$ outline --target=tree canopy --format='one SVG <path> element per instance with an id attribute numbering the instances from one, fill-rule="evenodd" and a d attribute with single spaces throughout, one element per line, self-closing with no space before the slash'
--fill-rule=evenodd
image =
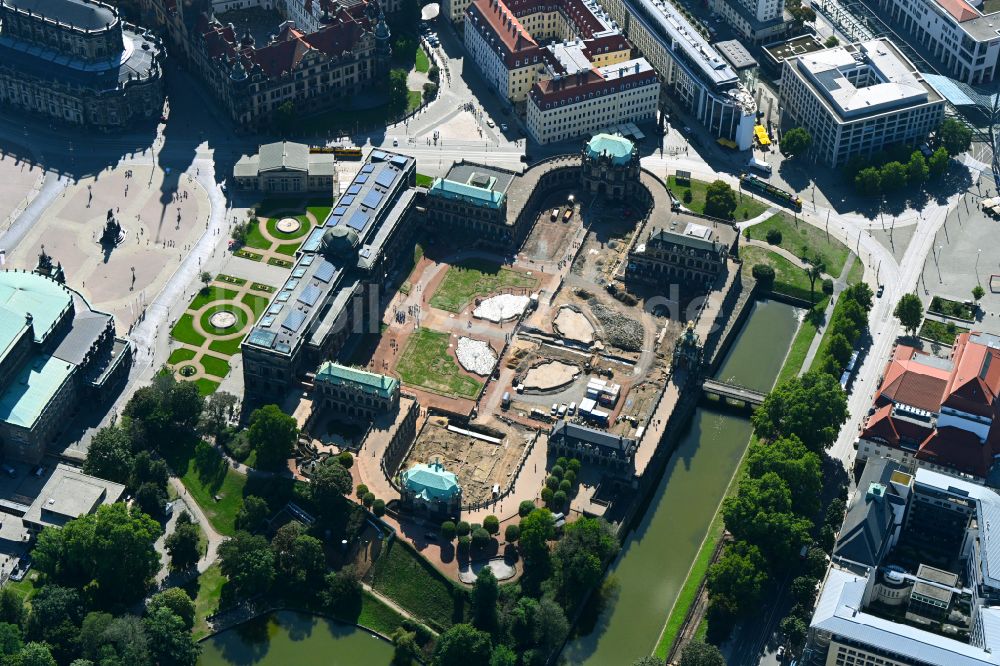
<path id="1" fill-rule="evenodd" d="M 285 466 L 290 456 L 298 434 L 297 424 L 293 417 L 283 413 L 277 405 L 269 404 L 254 410 L 250 417 L 250 426 L 247 432 L 248 441 L 257 453 L 257 466 L 266 469 L 279 469 Z"/>
<path id="2" fill-rule="evenodd" d="M 911 293 L 907 293 L 902 296 L 895 307 L 893 314 L 908 333 L 914 336 L 923 319 L 923 307 L 919 297 L 915 294 Z"/>
<path id="3" fill-rule="evenodd" d="M 780 147 L 782 152 L 792 156 L 801 155 L 808 151 L 812 143 L 812 138 L 808 131 L 800 126 L 789 130 L 782 135 Z"/>
<path id="4" fill-rule="evenodd" d="M 706 187 L 704 214 L 724 219 L 732 219 L 737 205 L 737 200 L 736 193 L 730 185 L 722 180 L 716 180 Z"/>
<path id="5" fill-rule="evenodd" d="M 846 396 L 837 379 L 825 373 L 810 371 L 799 377 L 793 378 L 778 385 L 769 393 L 760 407 L 753 413 L 752 422 L 756 434 L 767 441 L 783 437 L 794 436 L 816 453 L 831 447 L 848 416 Z"/>
<path id="6" fill-rule="evenodd" d="M 958 120 L 953 118 L 945 118 L 942 122 L 937 133 L 938 138 L 942 145 L 952 157 L 967 151 L 970 149 L 972 140 L 972 130 Z"/>

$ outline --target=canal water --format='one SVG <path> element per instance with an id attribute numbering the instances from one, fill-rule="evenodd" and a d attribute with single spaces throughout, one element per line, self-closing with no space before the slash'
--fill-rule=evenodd
<path id="1" fill-rule="evenodd" d="M 389 666 L 393 657 L 393 648 L 389 643 L 353 626 L 306 614 L 289 611 L 280 611 L 222 632 L 203 642 L 203 650 L 197 666 Z"/>
<path id="2" fill-rule="evenodd" d="M 619 556 L 610 569 L 616 588 L 591 633 L 569 642 L 562 654 L 567 664 L 594 666 L 627 665 L 653 651 L 664 623 L 752 434 L 749 420 L 734 412 L 698 408 L 672 457 L 638 526 L 627 536 Z M 801 311 L 774 301 L 758 301 L 715 377 L 766 392 L 770 389 L 779 371 L 798 326 Z"/>

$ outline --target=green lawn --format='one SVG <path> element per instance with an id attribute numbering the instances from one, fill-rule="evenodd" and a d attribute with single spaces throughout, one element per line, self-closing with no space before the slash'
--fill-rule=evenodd
<path id="1" fill-rule="evenodd" d="M 257 224 L 251 223 L 245 243 L 246 246 L 251 248 L 265 250 L 269 249 L 273 243 L 263 235 L 260 229 L 259 219 Z"/>
<path id="2" fill-rule="evenodd" d="M 865 269 L 864 265 L 860 258 L 856 258 L 850 269 L 846 278 L 846 282 L 850 286 L 863 282 Z"/>
<path id="3" fill-rule="evenodd" d="M 807 316 L 801 323 L 789 349 L 788 354 L 775 383 L 777 385 L 799 374 L 809 349 L 818 331 L 813 322 Z M 825 310 L 829 298 L 824 296 L 822 300 L 815 306 L 817 310 Z"/>
<path id="4" fill-rule="evenodd" d="M 311 213 L 320 225 L 325 221 L 332 209 L 332 205 L 313 205 L 307 206 L 307 212 Z"/>
<path id="5" fill-rule="evenodd" d="M 196 356 L 197 352 L 195 350 L 187 348 L 178 348 L 171 353 L 167 360 L 167 364 L 173 366 L 192 359 Z"/>
<path id="6" fill-rule="evenodd" d="M 268 231 L 272 237 L 284 240 L 294 240 L 305 236 L 311 231 L 312 225 L 306 215 L 302 214 L 293 216 L 301 223 L 299 229 L 290 233 L 286 233 L 282 232 L 277 229 L 277 223 L 282 219 L 288 216 L 282 215 L 268 219 L 266 226 Z"/>
<path id="7" fill-rule="evenodd" d="M 293 262 L 273 257 L 269 258 L 267 263 L 270 265 L 276 266 L 284 268 L 290 268 L 293 264 Z"/>
<path id="8" fill-rule="evenodd" d="M 20 581 L 9 580 L 4 586 L 12 589 L 20 595 L 23 601 L 28 602 L 37 592 L 40 586 L 36 586 L 36 580 L 39 574 L 35 571 L 31 571 Z"/>
<path id="9" fill-rule="evenodd" d="M 259 291 L 265 293 L 273 293 L 276 289 L 272 286 L 256 282 L 251 283 L 251 290 L 255 291 Z"/>
<path id="10" fill-rule="evenodd" d="M 744 275 L 750 277 L 754 264 L 763 263 L 770 265 L 775 270 L 775 277 L 773 291 L 808 300 L 810 296 L 810 285 L 804 269 L 800 268 L 784 257 L 766 249 L 753 246 L 745 245 L 740 247 L 739 252 L 742 259 Z M 816 286 L 816 298 L 822 298 L 821 281 L 817 279 Z"/>
<path id="11" fill-rule="evenodd" d="M 473 399 L 477 396 L 483 384 L 478 380 L 464 374 L 455 360 L 448 353 L 450 334 L 422 328 L 415 332 L 409 341 L 397 366 L 397 372 L 404 383 L 424 388 L 434 392 Z"/>
<path id="12" fill-rule="evenodd" d="M 255 295 L 253 294 L 245 294 L 242 298 L 242 302 L 249 307 L 250 307 L 254 314 L 255 318 L 259 318 L 266 308 L 270 300 L 269 298 Z"/>
<path id="13" fill-rule="evenodd" d="M 748 228 L 750 238 L 765 241 L 767 233 L 773 229 L 781 233 L 781 241 L 778 245 L 801 259 L 812 258 L 818 253 L 822 255 L 826 263 L 826 272 L 832 276 L 839 276 L 850 251 L 843 243 L 827 235 L 823 230 L 801 220 L 797 223 L 783 214 L 777 214 L 762 222 Z"/>
<path id="14" fill-rule="evenodd" d="M 244 249 L 240 249 L 235 252 L 235 256 L 246 259 L 252 261 L 262 261 L 264 255 Z"/>
<path id="15" fill-rule="evenodd" d="M 423 187 L 429 187 L 434 183 L 435 178 L 421 173 L 416 173 L 416 185 Z"/>
<path id="16" fill-rule="evenodd" d="M 667 182 L 668 186 L 677 198 L 683 201 L 684 191 L 690 189 L 692 193 L 692 201 L 682 204 L 687 208 L 697 213 L 704 213 L 705 195 L 709 183 L 703 181 L 691 180 L 689 185 L 677 185 L 675 176 L 669 176 Z M 737 206 L 734 212 L 734 219 L 741 220 L 756 217 L 768 209 L 768 205 L 753 199 L 748 195 L 744 194 L 741 199 L 739 191 L 737 191 Z"/>
<path id="17" fill-rule="evenodd" d="M 453 583 L 446 579 L 404 542 L 395 539 L 375 563 L 367 574 L 367 579 L 372 588 L 385 595 L 438 631 L 446 629 L 453 624 L 464 620 L 465 614 L 464 593 Z"/>
<path id="18" fill-rule="evenodd" d="M 222 359 L 206 354 L 201 357 L 200 362 L 207 374 L 221 378 L 223 378 L 229 373 L 230 369 L 229 363 Z"/>
<path id="19" fill-rule="evenodd" d="M 422 47 L 418 47 L 416 51 L 414 67 L 417 72 L 426 73 L 429 71 L 430 65 L 430 60 L 427 54 Z"/>
<path id="20" fill-rule="evenodd" d="M 929 311 L 956 318 L 970 320 L 974 318 L 974 312 L 972 307 L 968 306 L 961 302 L 936 296 L 934 296 L 928 308 Z"/>
<path id="21" fill-rule="evenodd" d="M 199 291 L 188 307 L 189 310 L 197 310 L 211 302 L 216 301 L 230 301 L 236 298 L 237 292 L 229 289 L 218 287 L 207 287 Z"/>
<path id="22" fill-rule="evenodd" d="M 201 346 L 205 340 L 203 336 L 196 332 L 193 325 L 194 321 L 193 316 L 189 314 L 184 314 L 179 319 L 171 332 L 171 336 L 177 341 L 188 344 L 195 347 Z"/>
<path id="23" fill-rule="evenodd" d="M 204 378 L 200 378 L 194 381 L 200 393 L 203 396 L 208 396 L 215 392 L 221 383 Z"/>
<path id="24" fill-rule="evenodd" d="M 345 622 L 357 624 L 387 636 L 391 634 L 402 625 L 404 618 L 398 613 L 367 591 L 363 591 L 360 606 L 355 612 L 346 612 L 334 613 L 335 617 Z"/>
<path id="25" fill-rule="evenodd" d="M 171 450 L 165 452 L 164 456 L 175 474 L 178 475 L 191 496 L 202 509 L 215 529 L 221 534 L 231 537 L 235 532 L 234 526 L 236 514 L 242 505 L 243 497 L 243 489 L 247 482 L 247 478 L 233 470 L 209 444 L 201 442 L 196 445 L 179 445 Z"/>
<path id="26" fill-rule="evenodd" d="M 240 352 L 240 347 L 243 337 L 223 340 L 214 340 L 209 345 L 209 349 L 212 351 L 222 355 L 231 356 Z"/>
<path id="27" fill-rule="evenodd" d="M 408 90 L 408 96 L 407 113 L 413 112 L 420 107 L 422 100 L 422 91 Z"/>
<path id="28" fill-rule="evenodd" d="M 952 345 L 958 335 L 968 331 L 968 328 L 958 326 L 952 323 L 947 324 L 931 319 L 925 319 L 919 331 L 919 336 L 925 338 L 936 341 L 943 344 Z"/>
<path id="29" fill-rule="evenodd" d="M 211 306 L 202 313 L 200 317 L 200 323 L 204 331 L 211 334 L 222 335 L 227 335 L 235 333 L 239 331 L 246 326 L 248 317 L 246 313 L 241 309 L 230 304 L 220 303 L 221 304 Z M 236 317 L 237 323 L 232 327 L 224 329 L 216 329 L 210 322 L 210 318 L 216 313 L 221 311 L 230 312 Z"/>
<path id="30" fill-rule="evenodd" d="M 515 287 L 533 289 L 539 284 L 537 279 L 484 260 L 471 260 L 449 267 L 444 278 L 430 301 L 430 306 L 448 311 L 458 313 L 478 296 L 486 296 L 507 288 Z"/>
<path id="31" fill-rule="evenodd" d="M 281 254 L 288 256 L 293 256 L 300 246 L 302 244 L 297 242 L 296 243 L 284 244 L 277 246 L 276 251 Z"/>
<path id="32" fill-rule="evenodd" d="M 217 610 L 226 578 L 222 574 L 218 563 L 210 566 L 198 576 L 195 600 L 195 623 L 192 631 L 195 639 L 198 640 L 211 634 L 205 618 Z"/>

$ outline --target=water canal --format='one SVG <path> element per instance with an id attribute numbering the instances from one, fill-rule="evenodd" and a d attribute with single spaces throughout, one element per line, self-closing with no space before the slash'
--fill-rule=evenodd
<path id="1" fill-rule="evenodd" d="M 316 616 L 290 611 L 279 611 L 224 631 L 203 642 L 203 650 L 197 666 L 389 666 L 393 657 L 393 647 L 387 642 L 361 629 Z"/>
<path id="2" fill-rule="evenodd" d="M 590 634 L 570 642 L 562 654 L 568 664 L 593 666 L 626 665 L 653 651 L 668 612 L 672 606 L 751 436 L 749 420 L 734 412 L 699 407 L 669 463 L 638 526 L 627 536 L 620 555 L 609 571 L 616 583 L 616 591 Z M 758 302 L 717 373 L 716 377 L 763 391 L 771 389 L 799 324 L 796 309 L 773 301 Z"/>

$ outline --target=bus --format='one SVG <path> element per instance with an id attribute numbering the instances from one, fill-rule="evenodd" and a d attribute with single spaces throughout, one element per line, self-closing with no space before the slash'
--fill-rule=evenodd
<path id="1" fill-rule="evenodd" d="M 740 183 L 743 188 L 757 192 L 762 195 L 766 196 L 782 204 L 798 210 L 802 210 L 802 200 L 794 194 L 781 189 L 769 183 L 765 180 L 753 174 L 743 173 L 740 177 Z"/>
<path id="2" fill-rule="evenodd" d="M 335 155 L 337 159 L 362 159 L 362 149 L 358 147 L 332 146 L 313 146 L 309 149 L 311 153 L 320 153 L 327 154 L 331 153 Z"/>

